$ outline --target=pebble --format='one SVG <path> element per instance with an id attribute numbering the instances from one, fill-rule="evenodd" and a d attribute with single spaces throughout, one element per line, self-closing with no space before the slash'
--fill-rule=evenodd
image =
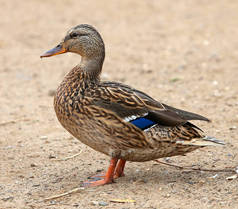
<path id="1" fill-rule="evenodd" d="M 195 182 L 189 181 L 185 182 L 191 185 L 195 184 Z"/>
<path id="2" fill-rule="evenodd" d="M 5 148 L 6 150 L 11 149 L 14 147 L 12 146 L 6 146 Z"/>
<path id="3" fill-rule="evenodd" d="M 235 175 L 230 176 L 225 179 L 229 180 L 233 180 L 237 178 L 238 177 L 236 173 Z"/>
<path id="4" fill-rule="evenodd" d="M 30 167 L 37 167 L 37 165 L 33 163 L 32 164 L 31 162 Z"/>
<path id="5" fill-rule="evenodd" d="M 167 194 L 163 197 L 168 198 L 170 198 L 171 195 L 169 194 Z"/>
<path id="6" fill-rule="evenodd" d="M 56 156 L 55 156 L 51 154 L 50 154 L 48 158 L 51 159 L 56 158 Z"/>
<path id="7" fill-rule="evenodd" d="M 216 174 L 213 176 L 209 178 L 215 178 L 219 176 L 220 175 Z"/>
<path id="8" fill-rule="evenodd" d="M 9 196 L 9 197 L 2 198 L 1 200 L 6 201 L 13 200 L 15 198 L 13 196 Z"/>
<path id="9" fill-rule="evenodd" d="M 233 126 L 228 129 L 230 130 L 234 130 L 238 128 L 235 126 Z"/>
<path id="10" fill-rule="evenodd" d="M 236 167 L 236 170 L 235 170 L 238 175 L 238 167 Z"/>
<path id="11" fill-rule="evenodd" d="M 171 161 L 170 157 L 168 157 L 164 158 L 165 161 L 169 163 L 170 161 L 171 163 Z"/>
<path id="12" fill-rule="evenodd" d="M 41 140 L 45 140 L 49 137 L 45 136 L 41 136 L 40 138 Z"/>
<path id="13" fill-rule="evenodd" d="M 92 201 L 91 204 L 94 205 L 98 205 L 98 201 Z"/>
<path id="14" fill-rule="evenodd" d="M 109 204 L 107 202 L 101 201 L 97 203 L 99 204 L 97 205 L 102 206 L 107 206 Z"/>
<path id="15" fill-rule="evenodd" d="M 97 205 L 102 206 L 106 206 L 109 204 L 107 202 L 101 201 L 97 202 L 99 201 L 92 201 L 91 204 L 96 206 Z"/>
<path id="16" fill-rule="evenodd" d="M 218 85 L 218 81 L 215 80 L 211 83 L 215 86 Z"/>
<path id="17" fill-rule="evenodd" d="M 75 203 L 74 202 L 73 207 L 79 207 L 80 206 L 79 203 Z"/>
<path id="18" fill-rule="evenodd" d="M 52 205 L 56 204 L 56 201 L 55 200 L 51 200 L 50 203 L 50 204 L 54 204 Z"/>
<path id="19" fill-rule="evenodd" d="M 136 173 L 140 173 L 141 172 L 140 169 L 136 169 L 135 171 Z"/>
<path id="20" fill-rule="evenodd" d="M 213 96 L 217 97 L 221 97 L 222 95 L 220 91 L 216 90 L 215 90 L 213 94 Z"/>

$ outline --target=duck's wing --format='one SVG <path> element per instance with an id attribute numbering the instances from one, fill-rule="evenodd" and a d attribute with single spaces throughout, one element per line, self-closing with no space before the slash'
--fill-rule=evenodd
<path id="1" fill-rule="evenodd" d="M 212 122 L 207 118 L 198 114 L 186 111 L 172 107 L 163 103 L 161 104 L 167 109 L 177 113 L 179 116 L 186 120 L 201 120 L 209 122 Z"/>
<path id="2" fill-rule="evenodd" d="M 206 118 L 197 114 L 177 109 L 161 103 L 153 99 L 153 98 L 142 92 L 123 84 L 114 82 L 102 82 L 97 88 L 94 92 L 93 97 L 93 101 L 94 105 L 107 110 L 111 111 L 125 121 L 133 124 L 137 127 L 143 130 L 148 128 L 156 124 L 167 126 L 175 126 L 184 124 L 188 122 L 188 120 L 199 120 L 210 121 Z"/>

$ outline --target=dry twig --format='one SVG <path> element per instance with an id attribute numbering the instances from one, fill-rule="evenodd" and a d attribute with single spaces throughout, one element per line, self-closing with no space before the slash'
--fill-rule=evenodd
<path id="1" fill-rule="evenodd" d="M 84 150 L 80 150 L 80 152 L 68 157 L 60 159 L 53 159 L 53 161 L 66 161 L 75 157 L 79 156 L 82 152 Z"/>
<path id="2" fill-rule="evenodd" d="M 76 188 L 64 193 L 57 195 L 52 196 L 44 199 L 41 201 L 48 201 L 56 199 L 62 197 L 75 193 L 79 192 L 85 189 L 84 187 L 78 187 L 80 188 Z"/>
<path id="3" fill-rule="evenodd" d="M 164 162 L 158 160 L 154 160 L 155 162 L 169 166 L 170 166 L 183 170 L 199 171 L 212 172 L 231 172 L 236 173 L 236 167 L 232 168 L 231 166 L 231 168 L 219 169 L 206 169 L 198 168 L 186 167 L 185 165 L 185 167 L 172 164 Z"/>

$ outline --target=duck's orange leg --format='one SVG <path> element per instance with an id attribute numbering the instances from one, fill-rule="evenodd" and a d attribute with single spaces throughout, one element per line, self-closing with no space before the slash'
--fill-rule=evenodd
<path id="1" fill-rule="evenodd" d="M 117 164 L 113 177 L 113 179 L 116 179 L 120 177 L 124 176 L 124 169 L 126 161 L 127 160 L 120 159 L 118 163 Z M 91 178 L 93 182 L 94 179 L 94 181 L 104 179 L 106 175 L 106 173 L 99 173 L 95 175 L 89 177 L 90 180 Z"/>
<path id="2" fill-rule="evenodd" d="M 85 186 L 97 186 L 106 184 L 113 183 L 113 179 L 114 173 L 118 160 L 117 158 L 112 158 L 110 162 L 109 169 L 108 167 L 107 173 L 106 173 L 104 178 L 100 180 L 96 180 L 95 182 L 95 180 L 87 181 L 82 184 Z"/>
<path id="3" fill-rule="evenodd" d="M 114 178 L 118 178 L 122 176 L 124 176 L 124 171 L 123 173 L 125 165 L 126 161 L 127 160 L 120 159 L 120 160 L 117 165 L 114 175 Z"/>

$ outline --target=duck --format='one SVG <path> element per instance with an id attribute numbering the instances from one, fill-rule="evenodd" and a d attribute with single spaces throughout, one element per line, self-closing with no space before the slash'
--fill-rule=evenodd
<path id="1" fill-rule="evenodd" d="M 120 82 L 106 81 L 101 81 L 100 76 L 102 69 L 105 56 L 105 47 L 104 42 L 100 34 L 93 26 L 86 24 L 81 24 L 71 28 L 63 39 L 57 46 L 41 55 L 41 58 L 53 56 L 69 52 L 75 53 L 81 55 L 81 62 L 67 74 L 57 89 L 54 98 L 54 108 L 58 119 L 61 125 L 71 134 L 77 139 L 89 147 L 110 157 L 110 163 L 106 173 L 96 175 L 83 183 L 84 185 L 91 186 L 98 186 L 113 183 L 115 179 L 124 176 L 124 170 L 126 161 L 139 162 L 143 162 L 171 156 L 184 155 L 197 149 L 212 145 L 223 145 L 225 143 L 213 137 L 206 136 L 200 128 L 189 121 L 194 120 L 198 120 L 210 122 L 209 119 L 198 114 L 178 109 L 160 102 L 141 91 Z"/>

